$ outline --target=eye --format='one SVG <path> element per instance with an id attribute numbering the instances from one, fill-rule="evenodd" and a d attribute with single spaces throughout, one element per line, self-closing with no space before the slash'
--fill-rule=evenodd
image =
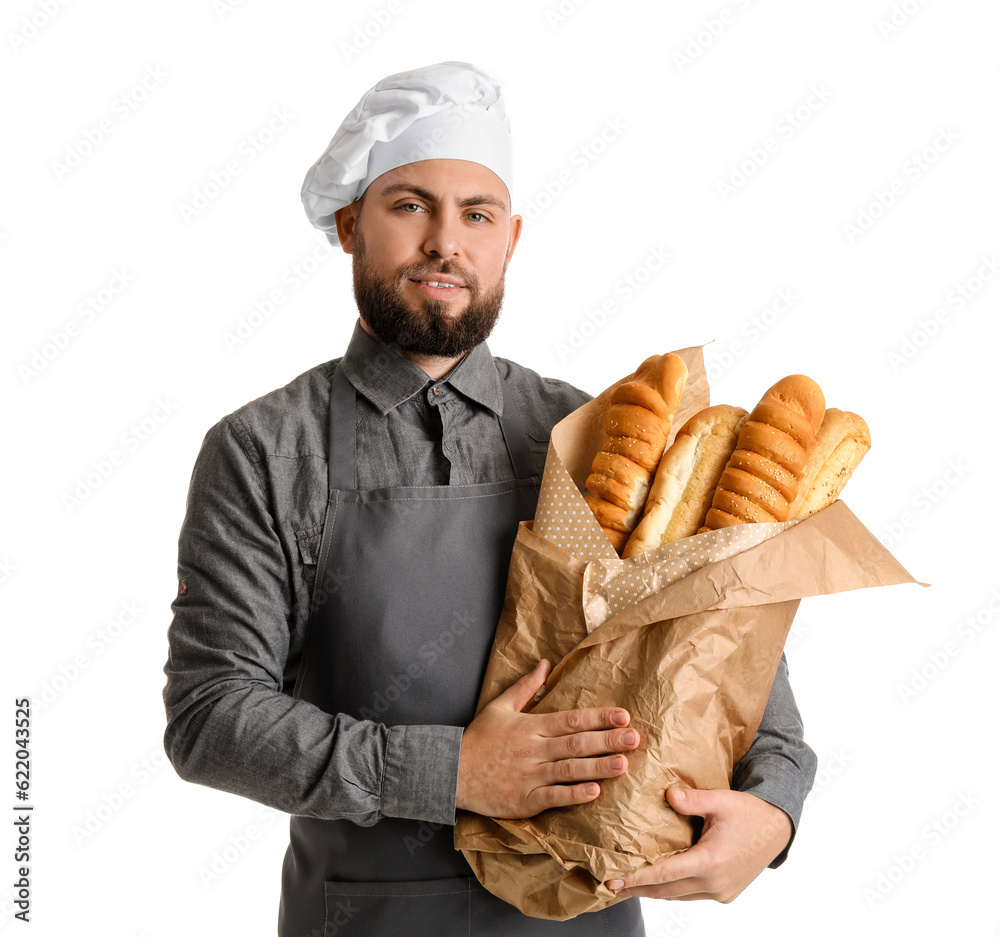
<path id="1" fill-rule="evenodd" d="M 478 212 L 470 212 L 468 216 L 469 218 L 478 224 L 479 223 L 489 220 L 487 216 L 482 213 Z"/>
<path id="2" fill-rule="evenodd" d="M 423 210 L 422 206 L 416 203 L 404 203 L 398 207 L 405 213 L 410 213 L 412 214 Z M 415 209 L 415 211 L 409 211 L 409 209 Z"/>

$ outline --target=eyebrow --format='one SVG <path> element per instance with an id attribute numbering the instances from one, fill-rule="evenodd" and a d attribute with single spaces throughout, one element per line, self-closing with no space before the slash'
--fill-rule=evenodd
<path id="1" fill-rule="evenodd" d="M 437 204 L 441 200 L 436 196 L 427 190 L 412 184 L 403 182 L 390 185 L 381 190 L 381 195 L 387 195 L 398 192 L 411 193 L 433 204 Z M 472 207 L 480 205 L 491 206 L 502 211 L 507 211 L 507 203 L 485 194 L 479 194 L 464 198 L 458 201 L 459 208 Z"/>

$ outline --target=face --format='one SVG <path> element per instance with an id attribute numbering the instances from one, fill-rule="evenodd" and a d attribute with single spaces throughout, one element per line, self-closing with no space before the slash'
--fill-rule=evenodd
<path id="1" fill-rule="evenodd" d="M 489 336 L 502 306 L 505 271 L 521 230 L 520 216 L 510 217 L 507 188 L 494 173 L 478 163 L 459 160 L 426 160 L 400 167 L 377 178 L 367 190 L 363 199 L 337 212 L 338 233 L 344 250 L 354 255 L 354 292 L 362 319 L 379 340 L 405 351 L 442 358 L 457 358 Z"/>

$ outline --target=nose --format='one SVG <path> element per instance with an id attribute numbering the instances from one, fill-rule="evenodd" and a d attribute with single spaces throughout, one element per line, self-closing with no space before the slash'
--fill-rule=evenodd
<path id="1" fill-rule="evenodd" d="M 461 240 L 459 224 L 460 219 L 445 212 L 440 212 L 433 219 L 427 232 L 424 244 L 424 252 L 429 256 L 436 256 L 442 258 L 450 258 L 459 256 Z"/>

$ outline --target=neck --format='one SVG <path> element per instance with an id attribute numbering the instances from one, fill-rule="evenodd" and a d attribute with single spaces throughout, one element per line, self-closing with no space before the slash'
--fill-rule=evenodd
<path id="1" fill-rule="evenodd" d="M 462 359 L 464 355 L 452 358 L 420 354 L 393 346 L 386 346 L 413 363 L 426 373 L 433 380 L 437 380 L 448 374 Z M 372 330 L 366 322 L 363 317 L 359 317 L 360 323 L 363 330 L 381 344 L 385 344 L 381 340 Z"/>

